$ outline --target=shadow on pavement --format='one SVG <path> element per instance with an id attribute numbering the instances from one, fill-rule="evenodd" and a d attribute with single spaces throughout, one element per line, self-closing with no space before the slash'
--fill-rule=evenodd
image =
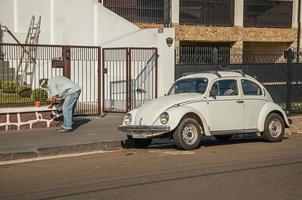
<path id="1" fill-rule="evenodd" d="M 251 135 L 236 135 L 234 136 L 230 139 L 226 141 L 220 141 L 216 139 L 213 137 L 204 137 L 201 139 L 200 146 L 208 147 L 213 146 L 227 145 L 231 145 L 249 143 L 260 143 L 258 142 L 265 143 L 269 143 L 271 142 L 264 141 L 262 137 L 261 136 L 253 135 L 249 134 Z M 173 140 L 165 139 L 155 139 L 149 147 L 145 148 L 146 149 L 174 149 L 178 150 L 174 143 Z M 127 149 L 132 149 L 136 148 L 132 140 L 127 139 L 123 141 L 121 141 L 121 144 L 122 148 Z M 290 139 L 286 136 L 282 139 L 285 140 Z"/>
<path id="2" fill-rule="evenodd" d="M 84 125 L 90 122 L 91 120 L 92 119 L 82 118 L 77 118 L 75 119 L 74 120 L 73 129 L 75 130 Z"/>

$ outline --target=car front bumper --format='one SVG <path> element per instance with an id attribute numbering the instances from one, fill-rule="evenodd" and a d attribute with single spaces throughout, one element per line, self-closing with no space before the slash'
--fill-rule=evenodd
<path id="1" fill-rule="evenodd" d="M 133 138 L 151 138 L 162 134 L 170 131 L 170 127 L 165 125 L 154 125 L 150 126 L 146 125 L 122 125 L 118 126 L 118 131 L 122 131 L 127 134 L 131 134 Z"/>

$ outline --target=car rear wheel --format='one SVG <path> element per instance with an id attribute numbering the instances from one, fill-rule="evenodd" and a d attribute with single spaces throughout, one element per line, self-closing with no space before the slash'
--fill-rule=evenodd
<path id="1" fill-rule="evenodd" d="M 176 145 L 179 149 L 186 150 L 190 150 L 195 149 L 199 146 L 201 138 L 201 133 L 202 131 L 200 126 L 196 120 L 191 118 L 184 118 L 180 123 L 177 128 L 173 134 L 173 139 Z"/>
<path id="2" fill-rule="evenodd" d="M 215 139 L 219 141 L 227 141 L 231 139 L 232 137 L 232 135 L 214 135 Z"/>
<path id="3" fill-rule="evenodd" d="M 275 113 L 272 113 L 268 115 L 265 121 L 265 124 L 264 131 L 262 134 L 263 138 L 267 141 L 272 142 L 277 142 L 282 141 L 284 135 L 285 127 L 285 123 L 283 119 L 279 114 Z"/>

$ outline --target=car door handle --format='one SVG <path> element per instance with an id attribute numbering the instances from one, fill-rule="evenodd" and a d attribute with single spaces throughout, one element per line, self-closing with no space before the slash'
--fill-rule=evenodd
<path id="1" fill-rule="evenodd" d="M 244 101 L 242 100 L 237 100 L 236 103 L 244 103 Z"/>

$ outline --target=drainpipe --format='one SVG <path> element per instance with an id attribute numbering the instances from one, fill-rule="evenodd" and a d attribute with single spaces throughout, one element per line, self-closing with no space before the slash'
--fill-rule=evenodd
<path id="1" fill-rule="evenodd" d="M 2 26 L 0 22 L 0 43 L 2 43 L 3 39 L 2 41 L 3 35 Z"/>
<path id="2" fill-rule="evenodd" d="M 171 0 L 164 0 L 164 27 L 171 27 Z"/>
<path id="3" fill-rule="evenodd" d="M 297 63 L 299 63 L 299 57 L 300 57 L 299 55 L 300 51 L 301 35 L 301 0 L 298 0 L 298 14 L 297 18 L 298 24 L 297 41 L 297 54 L 298 52 L 297 59 Z"/>
<path id="4" fill-rule="evenodd" d="M 3 37 L 3 32 L 1 22 L 0 24 L 0 60 L 3 60 L 3 56 L 4 58 L 2 49 Z"/>

